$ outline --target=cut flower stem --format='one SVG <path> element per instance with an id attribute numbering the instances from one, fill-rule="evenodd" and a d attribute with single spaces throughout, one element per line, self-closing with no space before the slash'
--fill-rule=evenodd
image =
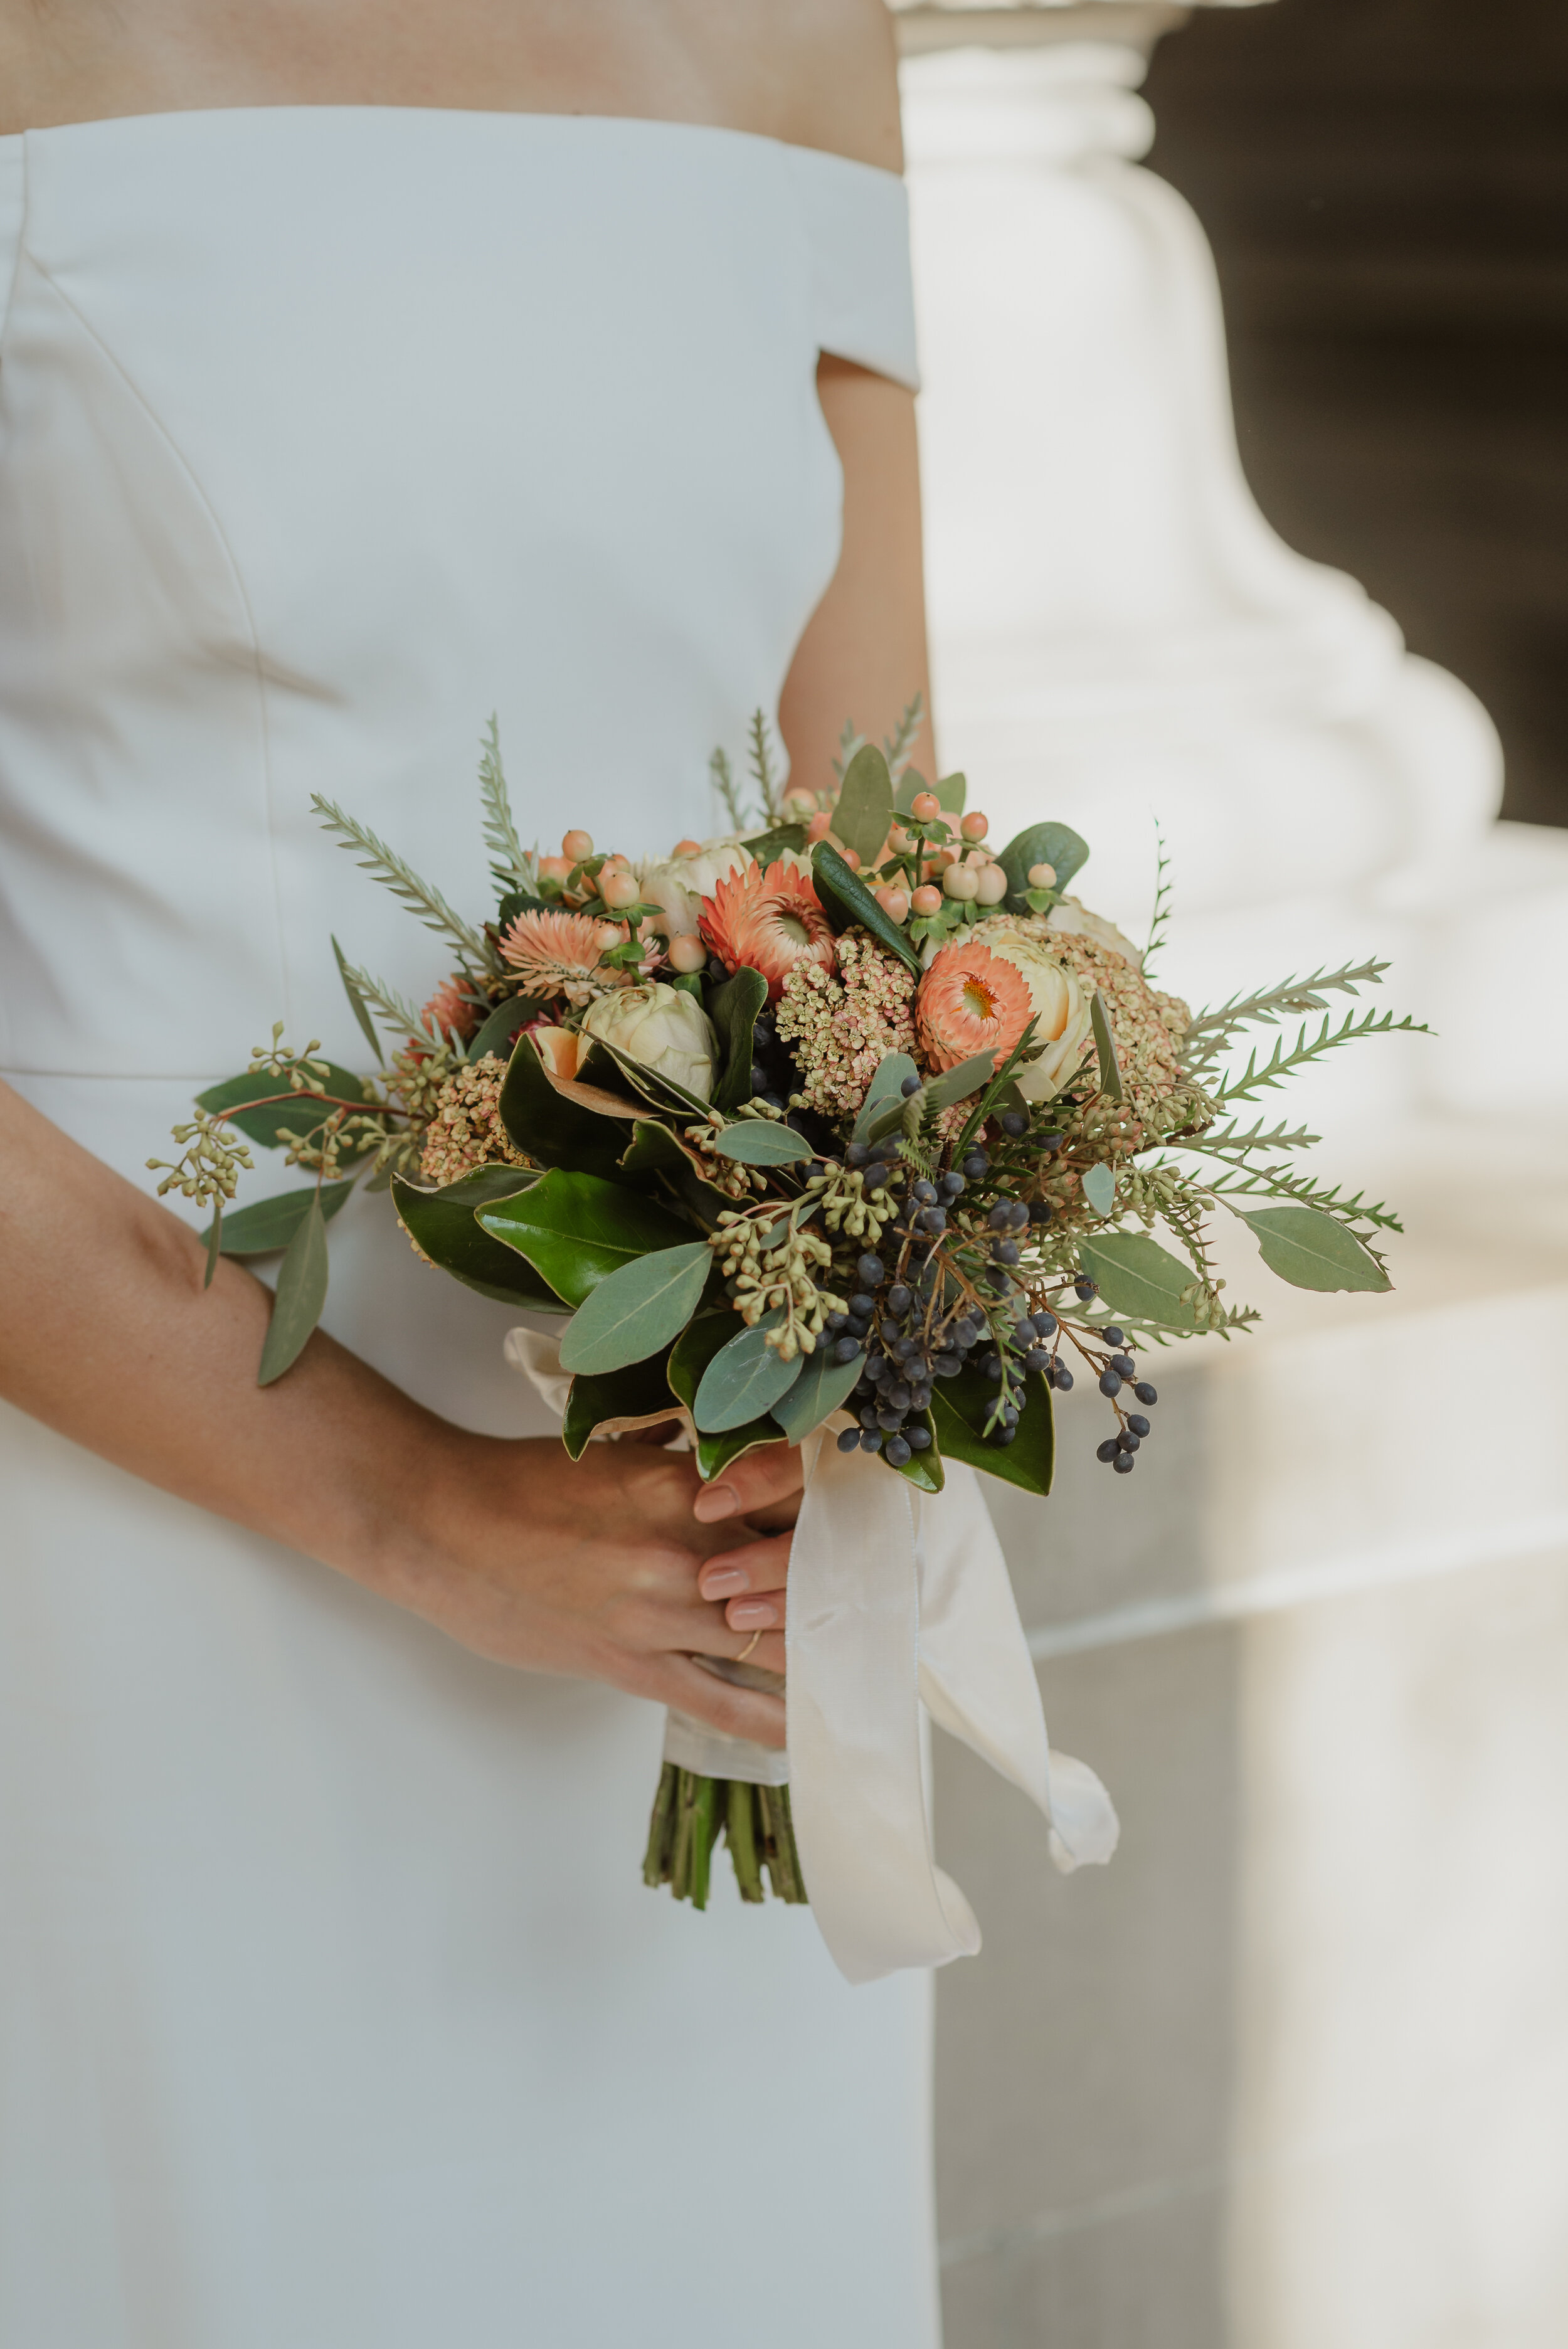
<path id="1" fill-rule="evenodd" d="M 644 1868 L 644 1882 L 654 1889 L 668 1883 L 674 1897 L 705 1909 L 710 1890 L 712 1856 L 721 1835 L 727 1843 L 741 1899 L 753 1905 L 767 1899 L 764 1871 L 776 1899 L 799 1906 L 807 1900 L 794 1835 L 789 1787 L 757 1785 L 746 1781 L 712 1779 L 665 1761 L 654 1804 Z"/>

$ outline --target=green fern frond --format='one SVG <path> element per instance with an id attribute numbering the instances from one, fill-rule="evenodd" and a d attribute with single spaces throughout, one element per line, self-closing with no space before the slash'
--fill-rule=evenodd
<path id="1" fill-rule="evenodd" d="M 1372 1229 L 1402 1232 L 1405 1227 L 1398 1216 L 1384 1203 L 1367 1203 L 1361 1191 L 1346 1197 L 1341 1185 L 1327 1185 L 1284 1164 L 1263 1168 L 1238 1168 L 1221 1174 L 1207 1185 L 1211 1195 L 1222 1201 L 1246 1195 L 1276 1197 L 1319 1209 L 1351 1227 L 1361 1223 Z"/>
<path id="2" fill-rule="evenodd" d="M 779 781 L 775 774 L 768 723 L 762 709 L 754 710 L 748 728 L 748 765 L 758 790 L 762 820 L 776 824 L 782 818 L 779 799 Z"/>
<path id="3" fill-rule="evenodd" d="M 312 803 L 326 829 L 337 833 L 340 845 L 363 851 L 359 864 L 389 888 L 429 928 L 447 936 L 464 957 L 485 967 L 491 958 L 482 937 L 448 903 L 438 891 L 424 881 L 375 833 L 319 793 L 312 794 Z"/>
<path id="4" fill-rule="evenodd" d="M 841 785 L 849 766 L 858 750 L 865 745 L 865 739 L 856 729 L 851 721 L 847 719 L 840 736 L 838 751 L 832 761 L 834 771 Z"/>
<path id="5" fill-rule="evenodd" d="M 923 722 L 924 713 L 922 697 L 917 691 L 902 713 L 894 732 L 884 740 L 883 750 L 892 779 L 896 784 L 909 766 L 914 744 Z"/>
<path id="6" fill-rule="evenodd" d="M 728 757 L 722 748 L 716 748 L 709 759 L 709 778 L 724 804 L 732 828 L 738 833 L 747 829 L 747 820 L 741 811 L 733 771 Z"/>
<path id="7" fill-rule="evenodd" d="M 1300 1029 L 1295 1046 L 1287 1052 L 1283 1036 L 1277 1040 L 1271 1058 L 1259 1067 L 1255 1048 L 1241 1078 L 1218 1087 L 1212 1098 L 1222 1106 L 1247 1098 L 1260 1089 L 1279 1084 L 1295 1071 L 1331 1050 L 1367 1036 L 1398 1033 L 1429 1033 L 1429 1030 L 1408 1015 L 1397 1020 L 1390 1010 L 1378 1014 L 1369 1011 L 1358 1016 L 1348 1012 L 1336 1030 L 1326 1014 L 1317 1035 L 1309 1041 L 1306 1025 Z"/>
<path id="8" fill-rule="evenodd" d="M 360 968 L 345 962 L 342 968 L 346 986 L 377 1011 L 388 1030 L 401 1036 L 418 1037 L 428 1034 L 421 1010 L 384 983 Z"/>
<path id="9" fill-rule="evenodd" d="M 537 852 L 525 852 L 516 830 L 500 751 L 497 719 L 493 713 L 482 739 L 479 775 L 481 803 L 484 812 L 483 838 L 492 858 L 491 874 L 503 889 L 519 889 L 537 895 L 539 879 Z"/>
<path id="10" fill-rule="evenodd" d="M 1332 992 L 1357 993 L 1362 986 L 1378 984 L 1390 965 L 1374 959 L 1332 971 L 1320 970 L 1299 979 L 1294 977 L 1273 988 L 1246 998 L 1233 998 L 1215 1009 L 1200 1012 L 1190 1024 L 1183 1040 L 1185 1064 L 1191 1072 L 1199 1071 L 1220 1057 L 1238 1030 L 1248 1024 L 1278 1025 L 1283 1018 L 1327 1009 L 1324 997 Z M 1196 1040 L 1200 1048 L 1195 1053 L 1190 1050 Z"/>
<path id="11" fill-rule="evenodd" d="M 1153 957 L 1164 944 L 1170 916 L 1172 891 L 1168 876 L 1171 862 L 1162 833 L 1156 820 L 1157 867 L 1155 895 L 1149 936 L 1142 956 L 1142 968 L 1146 976 Z"/>

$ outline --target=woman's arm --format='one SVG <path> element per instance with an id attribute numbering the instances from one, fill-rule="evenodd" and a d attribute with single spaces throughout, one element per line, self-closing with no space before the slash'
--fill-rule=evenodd
<path id="1" fill-rule="evenodd" d="M 690 1661 L 693 1652 L 735 1657 L 747 1642 L 696 1590 L 697 1565 L 727 1539 L 724 1515 L 765 1508 L 799 1483 L 798 1454 L 756 1454 L 703 1493 L 690 1457 L 633 1444 L 592 1444 L 574 1466 L 555 1440 L 506 1442 L 468 1434 L 419 1406 L 320 1331 L 284 1379 L 261 1390 L 254 1373 L 272 1302 L 263 1284 L 226 1258 L 203 1291 L 204 1249 L 190 1228 L 77 1146 L 4 1084 L 0 1088 L 0 1393 L 31 1415 L 160 1488 L 317 1557 L 486 1655 L 527 1669 L 591 1677 L 681 1708 L 736 1734 L 782 1744 L 780 1702 L 725 1684 Z M 769 1633 L 753 1659 L 781 1669 L 782 1640 Z"/>

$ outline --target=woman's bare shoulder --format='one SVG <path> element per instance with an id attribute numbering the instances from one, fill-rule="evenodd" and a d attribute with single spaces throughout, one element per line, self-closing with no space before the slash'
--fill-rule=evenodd
<path id="1" fill-rule="evenodd" d="M 737 57 L 736 126 L 894 171 L 903 168 L 892 23 L 883 0 L 758 0 L 737 8 L 734 0 L 717 0 L 732 22 L 749 20 L 749 36 Z"/>

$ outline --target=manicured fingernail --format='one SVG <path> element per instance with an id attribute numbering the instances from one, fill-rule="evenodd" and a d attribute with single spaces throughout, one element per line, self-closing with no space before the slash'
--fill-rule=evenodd
<path id="1" fill-rule="evenodd" d="M 739 1506 L 738 1497 L 734 1489 L 723 1485 L 707 1486 L 697 1495 L 694 1503 L 694 1513 L 701 1521 L 711 1522 L 734 1515 Z"/>
<path id="2" fill-rule="evenodd" d="M 774 1606 L 765 1599 L 758 1599 L 733 1605 L 727 1610 L 727 1619 L 732 1630 L 742 1630 L 770 1628 L 777 1619 Z"/>
<path id="3" fill-rule="evenodd" d="M 708 1600 L 722 1600 L 749 1588 L 749 1577 L 743 1568 L 727 1568 L 705 1573 L 698 1578 L 702 1596 Z"/>

